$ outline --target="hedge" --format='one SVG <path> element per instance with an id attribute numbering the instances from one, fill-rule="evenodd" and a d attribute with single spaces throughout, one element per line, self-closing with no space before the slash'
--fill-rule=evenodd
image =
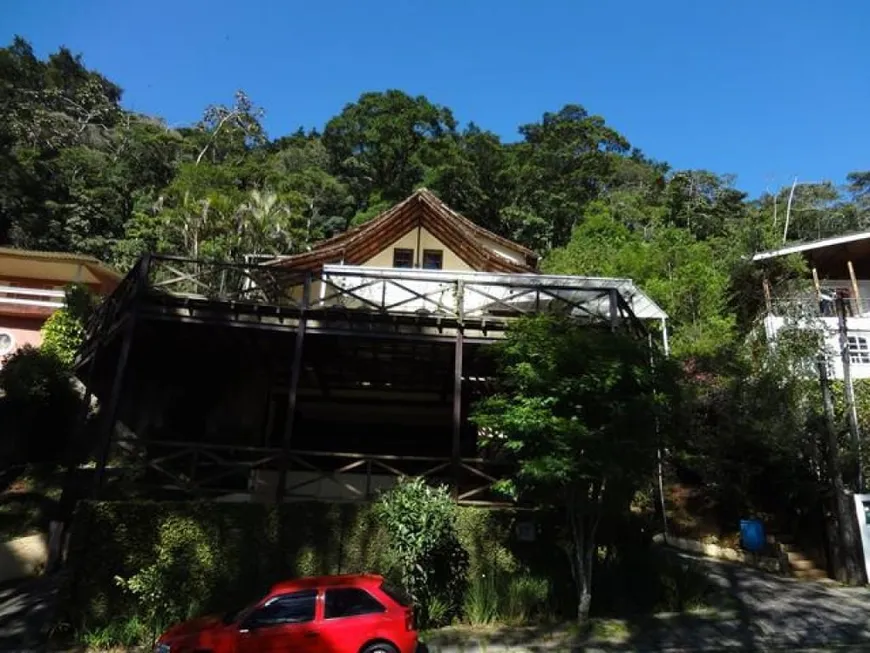
<path id="1" fill-rule="evenodd" d="M 69 572 L 63 607 L 63 621 L 77 631 L 107 626 L 110 622 L 141 616 L 136 598 L 115 579 L 127 579 L 157 561 L 162 549 L 185 547 L 195 556 L 178 560 L 192 573 L 180 575 L 187 580 L 179 587 L 180 599 L 190 613 L 220 612 L 244 605 L 279 580 L 306 575 L 371 572 L 394 575 L 387 548 L 389 535 L 377 521 L 370 505 L 306 502 L 271 505 L 248 503 L 126 501 L 122 502 L 81 502 L 73 518 L 67 565 Z M 521 569 L 570 582 L 565 556 L 556 551 L 554 541 L 516 542 L 514 525 L 517 519 L 515 512 L 460 508 L 458 524 L 460 540 L 469 555 L 469 577 L 493 571 L 511 573 Z"/>

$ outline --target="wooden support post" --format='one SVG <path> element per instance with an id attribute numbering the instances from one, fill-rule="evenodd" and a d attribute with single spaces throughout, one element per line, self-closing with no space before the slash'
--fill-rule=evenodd
<path id="1" fill-rule="evenodd" d="M 817 269 L 814 266 L 812 269 L 812 274 L 814 286 L 817 296 L 818 301 L 821 302 L 822 296 L 820 283 Z"/>
<path id="2" fill-rule="evenodd" d="M 97 498 L 104 482 L 105 472 L 118 415 L 120 399 L 137 322 L 139 308 L 138 302 L 146 293 L 148 288 L 151 264 L 151 255 L 146 253 L 137 263 L 138 269 L 135 288 L 131 294 L 130 302 L 131 310 L 125 330 L 107 404 L 101 408 L 101 419 L 98 458 L 94 478 L 92 493 L 93 498 Z M 96 357 L 98 350 L 92 354 Z"/>
<path id="3" fill-rule="evenodd" d="M 453 498 L 458 501 L 459 493 L 459 480 L 461 468 L 461 437 L 462 403 L 463 339 L 463 333 L 460 328 L 456 335 L 454 358 L 453 401 L 452 430 L 452 454 L 451 458 L 453 489 Z"/>
<path id="4" fill-rule="evenodd" d="M 848 259 L 847 264 L 851 282 L 854 306 L 853 315 L 855 316 L 859 316 L 864 312 L 862 309 L 860 292 L 852 261 Z"/>
<path id="5" fill-rule="evenodd" d="M 609 314 L 610 326 L 612 330 L 616 330 L 619 325 L 619 294 L 617 289 L 611 288 L 609 291 Z"/>
<path id="6" fill-rule="evenodd" d="M 765 276 L 762 281 L 763 290 L 765 302 L 766 313 L 769 314 L 772 312 L 772 301 L 770 285 L 768 280 L 766 276 Z"/>
<path id="7" fill-rule="evenodd" d="M 299 319 L 292 359 L 291 377 L 288 392 L 288 405 L 284 429 L 283 446 L 283 454 L 278 478 L 278 482 L 275 492 L 275 500 L 279 503 L 283 501 L 286 489 L 290 450 L 292 446 L 292 439 L 294 427 L 298 385 L 301 371 L 304 339 L 306 328 L 306 311 L 309 305 L 311 281 L 311 275 L 307 274 L 304 282 L 302 302 L 302 312 Z"/>
<path id="8" fill-rule="evenodd" d="M 117 362 L 108 401 L 104 408 L 105 413 L 101 418 L 98 459 L 94 479 L 92 494 L 93 498 L 98 498 L 104 482 L 105 470 L 107 463 L 118 415 L 121 391 L 123 387 L 126 369 L 132 345 L 136 322 L 135 314 L 130 317 L 124 333 L 121 349 Z"/>

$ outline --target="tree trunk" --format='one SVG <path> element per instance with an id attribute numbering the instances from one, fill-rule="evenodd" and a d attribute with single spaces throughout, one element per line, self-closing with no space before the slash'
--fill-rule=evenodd
<path id="1" fill-rule="evenodd" d="M 579 625 L 583 626 L 587 624 L 589 620 L 589 614 L 592 596 L 591 593 L 590 588 L 585 586 L 578 588 L 578 613 L 577 617 Z"/>
<path id="2" fill-rule="evenodd" d="M 570 494 L 566 506 L 570 540 L 568 553 L 571 566 L 573 580 L 577 591 L 578 606 L 577 621 L 582 628 L 588 623 L 592 596 L 592 575 L 593 555 L 595 551 L 595 539 L 598 521 L 598 515 L 601 487 L 593 483 L 589 488 L 584 491 Z"/>

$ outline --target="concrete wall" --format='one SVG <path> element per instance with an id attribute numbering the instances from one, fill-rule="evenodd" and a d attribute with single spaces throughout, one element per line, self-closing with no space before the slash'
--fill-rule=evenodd
<path id="1" fill-rule="evenodd" d="M 843 369 L 840 351 L 838 320 L 833 317 L 823 317 L 796 323 L 785 318 L 776 316 L 766 316 L 765 321 L 765 330 L 769 342 L 775 345 L 777 335 L 783 328 L 803 325 L 807 328 L 820 329 L 824 332 L 825 348 L 833 378 L 843 379 Z M 849 336 L 865 339 L 870 347 L 870 317 L 848 317 L 847 322 Z M 850 367 L 853 379 L 865 379 L 870 378 L 870 362 L 861 362 L 861 360 L 852 360 Z"/>
<path id="2" fill-rule="evenodd" d="M 13 343 L 12 349 L 8 352 L 0 351 L 0 366 L 2 366 L 2 358 L 27 345 L 38 347 L 42 341 L 40 330 L 44 322 L 44 318 L 26 318 L 0 315 L 0 333 L 5 333 L 11 336 Z"/>

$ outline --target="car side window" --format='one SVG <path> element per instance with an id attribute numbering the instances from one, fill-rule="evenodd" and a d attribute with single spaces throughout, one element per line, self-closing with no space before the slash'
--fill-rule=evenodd
<path id="1" fill-rule="evenodd" d="M 268 600 L 265 604 L 253 612 L 245 621 L 243 627 L 252 628 L 258 628 L 281 625 L 303 623 L 313 621 L 315 617 L 317 590 L 304 590 L 278 596 Z"/>
<path id="2" fill-rule="evenodd" d="M 330 619 L 358 616 L 385 612 L 386 608 L 370 594 L 362 588 L 332 588 L 325 591 L 325 604 L 324 619 Z"/>

